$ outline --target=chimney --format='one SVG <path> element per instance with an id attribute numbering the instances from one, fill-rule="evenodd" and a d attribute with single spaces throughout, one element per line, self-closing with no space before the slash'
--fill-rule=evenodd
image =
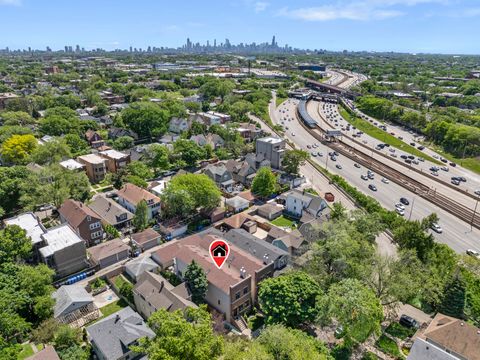
<path id="1" fill-rule="evenodd" d="M 160 286 L 159 292 L 161 292 L 164 286 L 164 282 L 162 279 Z"/>

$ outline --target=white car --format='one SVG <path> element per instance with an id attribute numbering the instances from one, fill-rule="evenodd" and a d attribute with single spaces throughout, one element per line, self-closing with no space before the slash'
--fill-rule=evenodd
<path id="1" fill-rule="evenodd" d="M 396 203 L 395 205 L 396 209 L 405 210 L 405 206 L 404 205 L 400 203 Z"/>
<path id="2" fill-rule="evenodd" d="M 396 208 L 396 211 L 398 215 L 402 216 L 406 215 L 405 214 L 404 210 L 402 210 L 398 208 Z"/>
<path id="3" fill-rule="evenodd" d="M 381 181 L 386 184 L 389 184 L 389 180 L 385 178 L 382 178 Z"/>
<path id="4" fill-rule="evenodd" d="M 474 191 L 475 194 L 479 196 L 480 196 L 480 189 L 478 189 Z"/>
<path id="5" fill-rule="evenodd" d="M 449 168 L 445 166 L 444 166 L 440 169 L 446 172 L 450 171 L 449 170 Z"/>
<path id="6" fill-rule="evenodd" d="M 478 259 L 480 259 L 480 253 L 478 251 L 471 249 L 467 249 L 466 251 L 466 255 L 467 254 Z"/>
<path id="7" fill-rule="evenodd" d="M 293 132 L 290 134 L 293 136 L 295 136 L 295 133 Z"/>
<path id="8" fill-rule="evenodd" d="M 443 229 L 438 225 L 440 224 L 434 223 L 433 223 L 431 227 L 432 230 L 438 233 L 442 233 L 443 231 Z"/>

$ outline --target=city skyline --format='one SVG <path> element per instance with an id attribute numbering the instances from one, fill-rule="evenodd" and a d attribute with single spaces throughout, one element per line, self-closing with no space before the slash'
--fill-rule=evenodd
<path id="1" fill-rule="evenodd" d="M 480 54 L 480 46 L 475 38 L 480 9 L 479 3 L 472 0 L 338 0 L 322 1 L 300 0 L 293 5 L 285 0 L 274 1 L 232 0 L 231 2 L 211 1 L 207 4 L 188 1 L 182 5 L 164 4 L 150 0 L 139 0 L 135 4 L 108 0 L 98 3 L 91 0 L 84 0 L 80 5 L 73 2 L 20 0 L 0 0 L 0 31 L 7 35 L 0 40 L 0 48 L 21 49 L 44 49 L 48 46 L 55 50 L 63 49 L 65 45 L 74 47 L 78 44 L 88 50 L 99 48 L 107 50 L 154 47 L 179 48 L 188 37 L 195 43 L 220 42 L 227 38 L 234 44 L 269 41 L 273 33 L 280 39 L 279 46 L 287 44 L 293 48 L 360 51 L 471 54 Z"/>

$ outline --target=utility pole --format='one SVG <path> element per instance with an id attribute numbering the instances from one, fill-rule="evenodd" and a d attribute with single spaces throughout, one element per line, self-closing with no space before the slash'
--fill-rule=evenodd
<path id="1" fill-rule="evenodd" d="M 412 201 L 412 204 L 409 216 L 409 222 L 411 219 L 412 214 L 415 201 L 415 196 Z"/>
<path id="2" fill-rule="evenodd" d="M 474 231 L 473 230 L 473 223 L 475 219 L 477 208 L 480 196 L 480 195 L 477 195 L 476 205 L 475 206 L 474 211 L 470 224 L 470 232 Z"/>

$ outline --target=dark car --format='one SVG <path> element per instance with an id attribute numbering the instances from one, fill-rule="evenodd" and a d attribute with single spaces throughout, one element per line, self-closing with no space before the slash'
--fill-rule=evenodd
<path id="1" fill-rule="evenodd" d="M 400 157 L 403 159 L 407 159 L 408 158 L 407 155 L 401 155 Z"/>
<path id="2" fill-rule="evenodd" d="M 416 143 L 415 142 L 411 142 L 410 145 L 414 147 L 416 146 Z"/>
<path id="3" fill-rule="evenodd" d="M 401 199 L 400 197 L 400 202 L 404 205 L 408 206 L 409 204 L 409 203 L 408 199 L 407 199 L 403 197 Z"/>
<path id="4" fill-rule="evenodd" d="M 377 191 L 377 189 L 375 185 L 371 184 L 368 186 L 370 190 L 375 191 Z"/>
<path id="5" fill-rule="evenodd" d="M 405 163 L 410 164 L 412 164 L 412 160 L 410 159 L 405 159 L 405 161 L 404 159 Z"/>
<path id="6" fill-rule="evenodd" d="M 459 184 L 460 186 L 460 181 L 456 179 L 452 179 L 451 182 L 453 184 L 458 186 Z"/>
<path id="7" fill-rule="evenodd" d="M 425 149 L 425 146 L 421 145 L 422 146 L 418 146 L 418 149 L 422 151 L 423 150 Z"/>
<path id="8" fill-rule="evenodd" d="M 409 157 L 407 158 L 412 160 L 416 158 L 412 155 L 410 155 L 406 157 Z"/>
<path id="9" fill-rule="evenodd" d="M 456 163 L 452 162 L 450 162 L 449 165 L 453 167 L 456 167 Z"/>
<path id="10" fill-rule="evenodd" d="M 447 159 L 441 158 L 441 161 L 445 163 L 448 163 L 448 160 Z"/>
<path id="11" fill-rule="evenodd" d="M 400 319 L 399 323 L 404 326 L 410 328 L 419 328 L 420 325 L 416 320 L 409 316 L 408 315 L 402 314 L 400 318 Z"/>
<path id="12" fill-rule="evenodd" d="M 460 180 L 458 181 L 465 182 L 467 181 L 465 177 L 459 177 L 458 179 Z"/>

